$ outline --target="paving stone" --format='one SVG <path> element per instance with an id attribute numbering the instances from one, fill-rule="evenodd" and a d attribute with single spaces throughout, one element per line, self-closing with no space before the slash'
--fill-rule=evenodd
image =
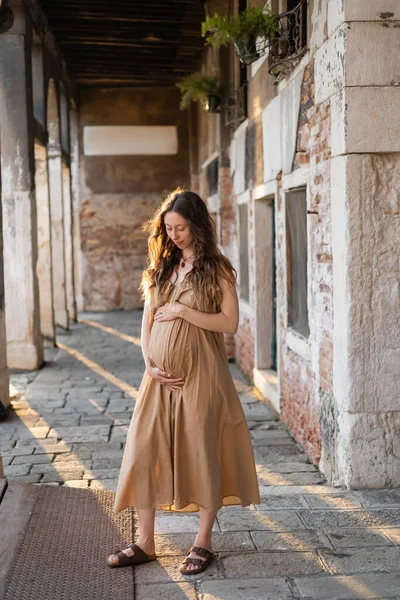
<path id="1" fill-rule="evenodd" d="M 337 488 L 332 487 L 325 484 L 323 485 L 297 486 L 267 486 L 259 485 L 260 495 L 264 498 L 268 498 L 271 496 L 275 496 L 300 495 L 298 494 L 304 495 L 307 499 L 307 495 L 311 494 L 316 495 L 322 495 L 329 494 L 337 492 Z"/>
<path id="2" fill-rule="evenodd" d="M 307 527 L 328 529 L 344 527 L 395 527 L 400 525 L 400 509 L 384 509 L 380 510 L 353 510 L 349 511 L 343 510 L 338 510 L 300 511 L 301 518 L 305 523 Z"/>
<path id="3" fill-rule="evenodd" d="M 28 447 L 22 446 L 24 447 L 14 447 L 0 453 L 3 458 L 9 456 L 28 456 L 33 454 L 34 448 L 32 447 Z"/>
<path id="4" fill-rule="evenodd" d="M 5 473 L 8 480 L 17 480 L 22 481 L 25 483 L 36 483 L 40 480 L 41 476 L 41 474 L 30 474 L 22 476 L 13 474 L 12 475 Z"/>
<path id="5" fill-rule="evenodd" d="M 301 509 L 308 508 L 307 503 L 303 496 L 299 495 L 283 496 L 275 495 L 277 496 L 271 496 L 267 499 L 262 499 L 260 504 L 256 505 L 256 509 L 260 511 L 276 509 Z"/>
<path id="6" fill-rule="evenodd" d="M 78 426 L 80 422 L 80 415 L 66 415 L 62 416 L 58 415 L 51 415 L 45 419 L 39 419 L 37 425 L 46 425 L 53 428 L 61 427 L 66 426 Z"/>
<path id="7" fill-rule="evenodd" d="M 105 459 L 107 458 L 97 459 L 93 459 L 93 462 L 92 467 L 94 470 L 101 469 L 105 469 L 116 468 L 120 469 L 122 457 L 116 457 L 118 458 L 113 458 Z"/>
<path id="8" fill-rule="evenodd" d="M 301 597 L 310 600 L 346 600 L 371 599 L 398 598 L 400 586 L 400 573 L 392 573 L 384 575 L 374 574 L 360 574 L 356 576 L 326 576 L 295 578 L 294 583 Z"/>
<path id="9" fill-rule="evenodd" d="M 393 543 L 396 545 L 400 545 L 400 528 L 393 528 L 389 529 L 383 529 L 381 530 L 391 541 Z"/>
<path id="10" fill-rule="evenodd" d="M 18 436 L 18 440 L 26 440 L 45 439 L 50 431 L 49 425 L 44 427 L 35 427 L 31 429 L 21 428 L 13 435 Z"/>
<path id="11" fill-rule="evenodd" d="M 130 409 L 125 411 L 115 412 L 107 410 L 105 414 L 110 417 L 114 420 L 114 422 L 118 420 L 123 420 L 125 423 L 128 422 L 128 425 L 131 420 L 133 412 L 133 408 Z"/>
<path id="12" fill-rule="evenodd" d="M 76 480 L 66 480 L 62 485 L 66 487 L 80 488 L 84 488 L 84 489 L 88 487 L 88 482 L 84 480 L 80 480 L 78 479 Z"/>
<path id="13" fill-rule="evenodd" d="M 61 463 L 72 462 L 82 462 L 82 464 L 91 464 L 92 458 L 91 460 L 92 454 L 90 451 L 80 451 L 78 452 L 70 453 L 66 453 L 60 454 L 55 456 L 54 463 L 58 463 L 63 462 Z"/>
<path id="14" fill-rule="evenodd" d="M 258 440 L 260 441 L 264 439 L 270 440 L 274 440 L 287 439 L 293 443 L 293 439 L 287 431 L 286 429 L 266 429 L 258 428 L 251 431 L 251 435 L 252 439 L 256 441 Z"/>
<path id="15" fill-rule="evenodd" d="M 253 421 L 276 421 L 278 417 L 275 411 L 265 404 L 261 402 L 256 403 L 252 403 L 246 404 L 247 403 L 242 404 L 246 419 Z"/>
<path id="16" fill-rule="evenodd" d="M 93 452 L 92 455 L 93 460 L 100 460 L 109 458 L 113 460 L 116 459 L 122 459 L 123 454 L 123 450 L 121 449 L 117 449 L 119 450 L 106 451 L 108 450 L 98 450 Z"/>
<path id="17" fill-rule="evenodd" d="M 285 445 L 280 446 L 262 446 L 254 447 L 254 453 L 256 460 L 256 466 L 260 468 L 273 464 L 283 464 L 287 462 L 301 462 L 305 464 L 309 464 L 309 458 L 303 453 L 300 450 L 297 446 Z"/>
<path id="18" fill-rule="evenodd" d="M 324 476 L 318 472 L 283 473 L 274 473 L 269 470 L 264 470 L 259 476 L 262 485 L 278 485 L 282 486 L 299 485 L 313 485 L 324 482 Z"/>
<path id="19" fill-rule="evenodd" d="M 198 597 L 194 588 L 190 583 L 184 583 L 170 582 L 172 583 L 142 585 L 142 584 L 135 585 L 135 600 L 156 600 L 160 599 L 165 600 L 197 600 Z"/>
<path id="20" fill-rule="evenodd" d="M 32 466 L 31 473 L 48 473 L 57 472 L 61 473 L 71 471 L 80 471 L 82 476 L 84 471 L 85 465 L 78 461 L 72 461 L 70 462 L 53 462 L 46 464 L 35 464 Z"/>
<path id="21" fill-rule="evenodd" d="M 19 464 L 30 465 L 44 463 L 48 463 L 52 461 L 54 457 L 54 454 L 39 454 L 35 455 L 24 455 L 15 457 L 12 464 L 15 465 Z"/>
<path id="22" fill-rule="evenodd" d="M 61 427 L 57 428 L 58 436 L 69 443 L 84 442 L 102 442 L 100 441 L 108 442 L 110 430 L 110 426 L 106 425 L 94 425 L 92 426 L 66 427 Z"/>
<path id="23" fill-rule="evenodd" d="M 282 551 L 301 551 L 321 549 L 333 549 L 327 536 L 321 531 L 313 531 L 309 530 L 303 531 L 299 530 L 297 531 L 279 532 L 279 533 L 260 531 L 252 532 L 251 535 L 256 545 L 259 550 Z"/>
<path id="24" fill-rule="evenodd" d="M 82 479 L 81 475 L 81 471 L 77 471 L 64 471 L 59 473 L 55 471 L 51 473 L 45 473 L 40 481 L 41 482 L 64 482 L 68 480 L 78 480 Z"/>
<path id="25" fill-rule="evenodd" d="M 45 409 L 56 408 L 60 408 L 64 406 L 65 400 L 60 398 L 61 399 L 34 399 L 30 400 L 32 407 L 37 408 L 40 413 L 41 408 Z"/>
<path id="26" fill-rule="evenodd" d="M 291 591 L 286 581 L 282 578 L 272 578 L 268 579 L 265 578 L 261 579 L 255 579 L 241 580 L 235 579 L 227 580 L 205 581 L 201 583 L 199 600 L 288 600 L 293 598 Z"/>
<path id="27" fill-rule="evenodd" d="M 375 546 L 393 545 L 392 544 L 380 529 L 366 528 L 361 529 L 353 528 L 348 529 L 342 528 L 338 528 L 340 529 L 324 530 L 333 545 L 337 548 L 364 547 Z M 389 532 L 392 530 L 388 529 L 384 532 Z"/>
<path id="28" fill-rule="evenodd" d="M 104 414 L 86 416 L 82 416 L 80 423 L 82 425 L 87 425 L 106 424 L 110 424 L 113 422 L 113 418 L 106 414 L 106 413 L 102 413 Z"/>
<path id="29" fill-rule="evenodd" d="M 119 476 L 120 468 L 96 469 L 91 467 L 89 471 L 86 471 L 83 477 L 85 479 L 117 479 Z"/>
<path id="30" fill-rule="evenodd" d="M 21 477 L 28 474 L 31 468 L 31 464 L 25 465 L 27 464 L 19 465 L 14 465 L 9 465 L 4 467 L 4 472 L 7 478 L 10 477 L 10 478 Z"/>
<path id="31" fill-rule="evenodd" d="M 325 550 L 321 551 L 321 556 L 333 574 L 368 573 L 380 572 L 383 573 L 395 572 L 399 570 L 400 556 L 400 548 L 392 546 L 390 547 L 349 548 L 336 551 Z"/>
<path id="32" fill-rule="evenodd" d="M 221 554 L 220 559 L 223 563 L 225 578 L 248 578 L 259 577 L 266 573 L 271 577 L 278 576 L 290 577 L 297 575 L 307 575 L 320 573 L 324 571 L 323 566 L 317 554 L 312 552 L 260 552 L 256 553 L 239 553 Z"/>
<path id="33" fill-rule="evenodd" d="M 250 391 L 248 392 L 239 392 L 239 397 L 242 403 L 257 403 L 261 400 L 257 397 L 258 396 Z M 272 411 L 273 409 L 267 405 Z"/>
<path id="34" fill-rule="evenodd" d="M 255 531 L 260 530 L 283 531 L 294 529 L 304 529 L 304 525 L 298 516 L 294 511 L 290 510 L 280 511 L 282 510 L 262 511 L 264 512 L 247 510 L 243 509 L 242 511 L 237 511 L 226 514 L 218 515 L 218 520 L 222 531 Z"/>
<path id="35" fill-rule="evenodd" d="M 38 445 L 34 446 L 34 454 L 45 454 L 54 453 L 54 454 L 71 452 L 71 446 L 66 444 L 62 442 L 54 443 L 54 442 L 50 445 Z"/>
<path id="36" fill-rule="evenodd" d="M 346 493 L 334 494 L 335 495 L 328 494 L 316 496 L 308 495 L 305 499 L 312 509 L 345 509 L 362 508 L 361 504 L 357 499 L 351 492 Z"/>
<path id="37" fill-rule="evenodd" d="M 230 551 L 255 551 L 256 547 L 249 533 L 247 532 L 240 532 L 226 533 L 214 532 L 212 536 L 213 547 L 215 552 Z M 156 547 L 156 553 L 159 555 L 183 555 L 188 552 L 194 541 L 193 533 L 182 533 L 178 534 L 155 535 Z"/>
<path id="38" fill-rule="evenodd" d="M 124 415 L 124 416 L 132 411 L 132 405 L 130 404 L 125 404 L 127 405 L 115 406 L 108 406 L 107 409 L 107 414 L 112 414 L 118 416 Z"/>
<path id="39" fill-rule="evenodd" d="M 314 473 L 318 471 L 315 466 L 311 464 L 303 462 L 296 461 L 292 462 L 288 461 L 286 462 L 271 464 L 265 461 L 262 466 L 267 469 L 272 473 L 279 473 L 283 474 L 290 473 L 298 473 L 307 472 Z"/>
<path id="40" fill-rule="evenodd" d="M 296 447 L 296 444 L 291 437 L 287 437 L 283 436 L 274 438 L 266 437 L 268 436 L 264 436 L 253 440 L 253 444 L 255 448 L 264 447 L 271 447 L 283 446 Z"/>
<path id="41" fill-rule="evenodd" d="M 158 560 L 142 565 L 140 569 L 136 569 L 135 574 L 135 583 L 139 584 L 150 583 L 160 583 L 170 581 L 184 581 L 186 577 L 179 573 L 179 565 L 184 559 L 186 555 L 174 556 L 159 557 Z M 222 573 L 219 567 L 218 561 L 214 560 L 207 570 L 202 573 L 196 574 L 195 581 L 202 581 L 212 579 L 217 579 L 222 578 Z"/>
<path id="42" fill-rule="evenodd" d="M 11 456 L 6 457 L 2 456 L 2 461 L 3 467 L 10 465 L 14 458 L 15 457 Z"/>
<path id="43" fill-rule="evenodd" d="M 155 533 L 158 534 L 183 533 L 197 533 L 199 529 L 199 515 L 178 513 L 176 514 L 168 514 L 164 515 L 156 514 L 155 527 Z M 217 521 L 213 526 L 213 531 L 220 531 Z"/>
<path id="44" fill-rule="evenodd" d="M 116 491 L 118 482 L 118 479 L 102 479 L 100 480 L 94 479 L 90 481 L 90 488 L 92 489 L 107 490 Z M 90 480 L 86 480 L 84 481 L 88 481 Z"/>
<path id="45" fill-rule="evenodd" d="M 354 492 L 355 495 L 366 508 L 374 508 L 396 506 L 400 506 L 400 489 L 381 489 L 377 490 L 368 490 L 358 491 Z"/>
<path id="46" fill-rule="evenodd" d="M 108 454 L 114 451 L 121 450 L 121 442 L 113 442 L 101 443 L 97 442 L 93 443 L 87 442 L 82 443 L 74 443 L 72 447 L 75 454 L 81 451 L 101 452 L 105 452 Z"/>
<path id="47" fill-rule="evenodd" d="M 123 425 L 125 426 L 115 427 L 115 425 L 112 429 L 110 439 L 111 442 L 120 441 L 125 441 L 127 436 L 128 430 L 128 425 Z"/>

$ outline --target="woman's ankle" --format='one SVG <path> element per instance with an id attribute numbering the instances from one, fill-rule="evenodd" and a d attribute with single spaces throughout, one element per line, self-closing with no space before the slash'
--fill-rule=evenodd
<path id="1" fill-rule="evenodd" d="M 197 536 L 194 544 L 195 546 L 200 547 L 207 549 L 211 549 L 212 547 L 212 541 L 211 537 L 209 537 Z"/>

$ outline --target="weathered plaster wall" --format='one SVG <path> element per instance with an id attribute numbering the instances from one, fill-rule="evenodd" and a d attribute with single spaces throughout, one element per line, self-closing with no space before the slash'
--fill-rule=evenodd
<path id="1" fill-rule="evenodd" d="M 127 309 L 141 306 L 140 294 L 138 290 L 141 274 L 146 262 L 146 236 L 141 230 L 142 226 L 162 200 L 164 195 L 179 185 L 189 185 L 188 118 L 187 111 L 179 111 L 179 92 L 175 89 L 97 89 L 81 91 L 81 136 L 84 125 L 176 125 L 178 129 L 178 154 L 170 156 L 81 156 L 81 223 L 82 273 L 84 308 L 91 310 L 99 310 L 123 308 Z"/>
<path id="2" fill-rule="evenodd" d="M 315 52 L 315 97 L 321 105 L 329 103 L 331 115 L 331 192 L 333 295 L 333 355 L 332 391 L 325 385 L 322 397 L 321 423 L 324 427 L 321 464 L 330 481 L 354 488 L 396 486 L 400 484 L 400 464 L 398 459 L 400 382 L 397 368 L 400 348 L 394 324 L 398 322 L 399 245 L 393 241 L 399 238 L 399 133 L 398 118 L 393 118 L 400 101 L 399 74 L 395 62 L 386 57 L 396 55 L 400 46 L 400 8 L 397 2 L 330 2 L 327 12 L 327 42 Z"/>

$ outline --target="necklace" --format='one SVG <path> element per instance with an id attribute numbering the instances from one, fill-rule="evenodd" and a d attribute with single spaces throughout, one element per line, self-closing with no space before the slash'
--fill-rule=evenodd
<path id="1" fill-rule="evenodd" d="M 182 262 L 180 262 L 180 266 L 183 268 L 185 267 L 186 261 L 187 261 L 191 258 L 195 256 L 194 253 L 193 254 L 187 257 L 186 259 L 182 258 Z"/>

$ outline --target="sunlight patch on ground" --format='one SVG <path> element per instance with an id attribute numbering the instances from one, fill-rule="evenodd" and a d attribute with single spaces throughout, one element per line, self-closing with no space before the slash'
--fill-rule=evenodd
<path id="1" fill-rule="evenodd" d="M 117 330 L 116 329 L 88 319 L 82 318 L 78 319 L 78 321 L 83 324 L 95 327 L 109 334 L 113 335 L 140 347 L 141 347 L 141 342 L 140 338 L 139 338 L 122 333 Z"/>
<path id="2" fill-rule="evenodd" d="M 67 352 L 85 365 L 96 373 L 100 375 L 105 379 L 111 383 L 118 387 L 127 394 L 136 399 L 138 392 L 137 388 L 128 384 L 116 376 L 110 373 L 102 367 L 97 363 L 93 361 L 77 350 L 58 342 L 57 344 L 59 348 Z"/>

